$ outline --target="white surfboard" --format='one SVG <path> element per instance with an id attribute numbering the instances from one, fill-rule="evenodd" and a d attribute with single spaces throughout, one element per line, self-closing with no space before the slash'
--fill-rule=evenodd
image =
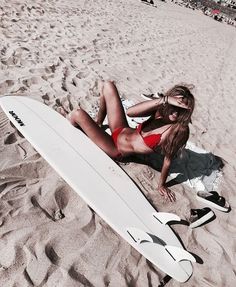
<path id="1" fill-rule="evenodd" d="M 79 130 L 72 126 L 65 118 L 55 111 L 47 106 L 37 101 L 27 97 L 13 96 L 0 97 L 0 105 L 10 120 L 22 134 L 59 174 L 85 201 L 88 205 L 108 223 L 111 227 L 144 256 L 151 262 L 167 274 L 178 281 L 183 282 L 187 281 L 192 274 L 192 266 L 191 261 L 195 263 L 195 259 L 190 253 L 185 250 L 175 234 L 167 223 L 171 221 L 181 220 L 177 215 L 166 213 L 157 212 L 147 200 L 139 189 L 120 167 L 85 135 Z"/>

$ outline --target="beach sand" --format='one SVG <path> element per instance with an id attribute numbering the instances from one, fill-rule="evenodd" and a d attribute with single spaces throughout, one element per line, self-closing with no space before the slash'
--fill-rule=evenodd
<path id="1" fill-rule="evenodd" d="M 193 92 L 196 98 L 196 106 L 191 127 L 190 141 L 200 148 L 222 159 L 225 163 L 220 179 L 217 183 L 217 191 L 231 203 L 232 212 L 226 213 L 215 210 L 216 220 L 194 230 L 184 225 L 173 227 L 180 236 L 186 249 L 200 257 L 202 264 L 195 262 L 193 275 L 185 285 L 172 280 L 166 286 L 207 287 L 235 286 L 236 247 L 235 198 L 236 152 L 236 104 L 234 99 L 236 91 L 236 29 L 208 18 L 199 11 L 194 11 L 168 3 L 156 1 L 157 9 L 137 1 L 97 0 L 92 1 L 78 0 L 56 1 L 0 0 L 0 95 L 24 95 L 40 101 L 54 108 L 62 106 L 69 111 L 79 105 L 95 116 L 98 106 L 99 99 L 98 80 L 115 80 L 122 98 L 137 102 L 141 101 L 140 93 L 161 92 L 180 82 L 195 85 Z M 6 287 L 40 286 L 51 287 L 96 286 L 122 287 L 127 286 L 145 287 L 157 286 L 164 275 L 111 229 L 59 176 L 10 123 L 0 108 L 0 285 Z M 196 189 L 185 184 L 176 184 L 170 188 L 176 193 L 177 201 L 173 203 L 167 202 L 157 193 L 156 188 L 160 174 L 156 169 L 143 164 L 131 162 L 121 165 L 140 187 L 143 192 L 159 211 L 172 212 L 187 220 L 191 208 L 201 208 L 205 206 L 196 200 Z M 195 161 L 193 169 L 204 163 Z"/>

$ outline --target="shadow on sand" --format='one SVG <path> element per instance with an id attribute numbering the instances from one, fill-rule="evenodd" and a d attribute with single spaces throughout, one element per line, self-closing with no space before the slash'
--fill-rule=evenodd
<path id="1" fill-rule="evenodd" d="M 215 181 L 219 172 L 224 167 L 224 163 L 223 159 L 211 153 L 199 153 L 190 149 L 185 148 L 182 155 L 173 159 L 170 169 L 169 175 L 172 179 L 166 183 L 168 187 L 170 187 L 187 181 L 190 186 L 194 187 L 194 181 L 200 181 L 204 186 L 206 190 L 212 190 Z M 146 155 L 138 155 L 132 156 L 125 158 L 124 162 L 132 162 L 137 163 L 144 164 L 160 172 L 162 167 L 164 156 L 158 153 L 154 154 Z"/>

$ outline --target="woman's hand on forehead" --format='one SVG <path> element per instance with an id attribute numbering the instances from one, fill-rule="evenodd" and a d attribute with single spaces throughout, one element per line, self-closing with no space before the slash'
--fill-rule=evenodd
<path id="1" fill-rule="evenodd" d="M 188 109 L 189 108 L 187 104 L 188 102 L 187 98 L 182 97 L 184 96 L 179 95 L 177 96 L 172 96 L 168 97 L 167 102 L 172 105 L 182 108 Z"/>

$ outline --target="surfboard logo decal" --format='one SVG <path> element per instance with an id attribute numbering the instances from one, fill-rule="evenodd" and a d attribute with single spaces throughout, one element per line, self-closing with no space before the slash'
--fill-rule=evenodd
<path id="1" fill-rule="evenodd" d="M 9 111 L 9 115 L 10 113 L 11 115 L 17 122 L 20 126 L 25 126 L 25 125 L 21 119 L 16 115 L 14 111 Z"/>

